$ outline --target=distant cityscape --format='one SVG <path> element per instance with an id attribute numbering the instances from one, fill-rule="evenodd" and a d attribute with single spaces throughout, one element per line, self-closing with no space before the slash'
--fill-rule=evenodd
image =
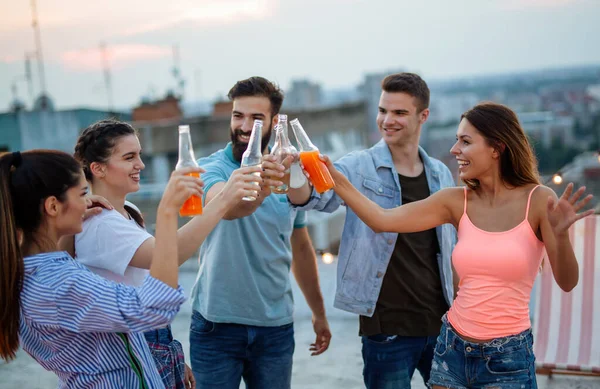
<path id="1" fill-rule="evenodd" d="M 460 115 L 479 101 L 490 100 L 506 104 L 516 111 L 525 129 L 538 148 L 548 149 L 580 151 L 597 148 L 600 134 L 600 66 L 591 66 L 448 80 L 427 80 L 431 90 L 431 114 L 423 135 L 423 142 L 434 155 L 443 156 L 446 137 L 453 137 Z M 0 114 L 0 150 L 24 149 L 38 147 L 42 141 L 47 147 L 70 148 L 70 143 L 60 135 L 70 132 L 64 126 L 82 128 L 101 117 L 117 115 L 124 120 L 147 120 L 147 117 L 134 114 L 141 107 L 154 106 L 156 112 L 175 102 L 177 107 L 172 113 L 168 108 L 166 113 L 155 112 L 151 115 L 154 120 L 190 118 L 213 115 L 217 106 L 224 101 L 188 101 L 168 92 L 164 99 L 142 98 L 139 106 L 117 112 L 79 107 L 67 110 L 54 110 L 55 104 L 48 95 L 38 96 L 29 106 L 16 97 L 5 112 Z M 293 80 L 285 93 L 283 110 L 302 111 L 321 110 L 342 105 L 366 102 L 368 119 L 365 131 L 369 133 L 368 140 L 372 143 L 378 139 L 375 123 L 381 80 L 385 75 L 404 70 L 399 68 L 383 72 L 366 74 L 361 84 L 330 90 L 308 79 Z M 540 168 L 551 170 L 557 166 L 548 161 L 541 161 Z M 42 129 L 47 136 L 37 136 Z"/>
<path id="2" fill-rule="evenodd" d="M 600 65 L 448 80 L 427 80 L 431 90 L 430 117 L 423 130 L 421 142 L 429 154 L 443 161 L 453 171 L 457 171 L 454 157 L 449 154 L 461 114 L 480 101 L 489 100 L 506 104 L 518 113 L 519 118 L 535 149 L 544 180 L 549 180 L 557 172 L 578 183 L 588 185 L 588 189 L 600 197 L 600 161 L 597 153 L 600 147 Z M 145 184 L 137 197 L 154 201 L 161 191 L 177 159 L 177 124 L 190 124 L 197 156 L 207 155 L 222 147 L 229 139 L 229 119 L 231 104 L 224 96 L 214 101 L 187 101 L 175 93 L 168 91 L 164 97 L 152 99 L 143 98 L 137 106 L 115 112 L 84 107 L 57 110 L 50 96 L 40 95 L 29 105 L 17 99 L 0 116 L 0 152 L 38 148 L 52 148 L 72 152 L 77 137 L 82 129 L 101 118 L 114 117 L 131 122 L 139 129 L 146 165 L 143 177 Z M 380 138 L 375 122 L 382 80 L 386 75 L 404 70 L 399 68 L 365 75 L 360 84 L 331 90 L 309 79 L 294 80 L 286 91 L 282 112 L 300 119 L 320 150 L 336 158 L 350 151 L 371 146 Z"/>

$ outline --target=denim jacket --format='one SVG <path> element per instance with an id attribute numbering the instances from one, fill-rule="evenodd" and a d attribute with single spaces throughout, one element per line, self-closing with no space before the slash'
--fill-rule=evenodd
<path id="1" fill-rule="evenodd" d="M 359 219 L 353 211 L 348 208 L 342 235 L 338 259 L 337 286 L 334 307 L 365 316 L 372 316 L 376 305 L 384 277 L 397 240 L 398 233 L 376 233 Z M 384 208 L 392 208 L 401 205 L 401 190 L 398 177 L 388 145 L 382 140 L 369 149 L 350 153 L 337 161 L 335 165 L 361 193 Z M 435 228 L 441 252 L 436 255 L 440 272 L 442 287 L 447 303 L 451 305 L 453 298 L 453 285 L 451 261 L 451 254 L 456 242 L 456 230 L 452 225 L 446 224 Z M 440 161 L 429 157 L 423 148 L 419 147 L 419 154 L 422 159 L 431 195 L 443 188 L 456 185 L 448 168 Z M 302 210 L 317 210 L 331 213 L 344 204 L 341 198 L 332 190 L 320 195 L 314 189 L 311 197 L 305 205 L 297 207 Z"/>

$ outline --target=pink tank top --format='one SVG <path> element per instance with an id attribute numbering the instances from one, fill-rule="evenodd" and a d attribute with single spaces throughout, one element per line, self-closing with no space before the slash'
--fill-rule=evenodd
<path id="1" fill-rule="evenodd" d="M 530 294 L 543 257 L 544 245 L 536 236 L 528 220 L 528 215 L 532 193 L 539 186 L 535 186 L 529 194 L 524 220 L 517 226 L 507 231 L 499 232 L 490 232 L 479 229 L 471 221 L 467 213 L 467 188 L 465 188 L 464 211 L 458 225 L 458 240 L 452 255 L 453 264 L 460 278 L 459 291 L 448 313 L 448 321 L 462 335 L 477 339 L 492 339 L 517 334 L 531 327 L 529 312 Z"/>

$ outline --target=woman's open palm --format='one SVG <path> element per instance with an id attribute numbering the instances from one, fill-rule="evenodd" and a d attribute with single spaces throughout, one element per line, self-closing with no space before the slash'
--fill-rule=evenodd
<path id="1" fill-rule="evenodd" d="M 572 224 L 579 220 L 594 213 L 593 209 L 584 212 L 577 213 L 589 203 L 593 196 L 589 195 L 581 199 L 579 198 L 584 194 L 586 187 L 581 187 L 573 194 L 573 183 L 569 183 L 561 197 L 556 201 L 553 197 L 549 197 L 547 209 L 548 219 L 555 235 L 565 234 Z"/>

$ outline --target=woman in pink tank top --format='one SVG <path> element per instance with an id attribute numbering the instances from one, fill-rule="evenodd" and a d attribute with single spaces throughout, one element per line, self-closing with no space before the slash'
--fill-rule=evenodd
<path id="1" fill-rule="evenodd" d="M 583 197 L 585 187 L 573 192 L 573 184 L 569 185 L 559 199 L 551 188 L 540 185 L 535 156 L 515 113 L 506 106 L 487 102 L 479 104 L 463 114 L 457 132 L 457 141 L 450 151 L 458 160 L 460 177 L 467 187 L 443 189 L 422 200 L 391 209 L 384 209 L 361 194 L 333 165 L 327 157 L 322 157 L 336 182 L 334 189 L 357 216 L 376 232 L 410 233 L 427 230 L 446 223 L 454 225 L 458 231 L 458 241 L 452 256 L 453 267 L 460 281 L 454 303 L 443 319 L 443 325 L 436 345 L 429 386 L 435 388 L 481 388 L 486 386 L 536 388 L 533 342 L 528 308 L 531 290 L 545 250 L 556 282 L 565 292 L 573 289 L 578 281 L 578 266 L 568 235 L 568 229 L 576 221 L 593 213 L 593 209 L 580 213 L 593 196 Z"/>

